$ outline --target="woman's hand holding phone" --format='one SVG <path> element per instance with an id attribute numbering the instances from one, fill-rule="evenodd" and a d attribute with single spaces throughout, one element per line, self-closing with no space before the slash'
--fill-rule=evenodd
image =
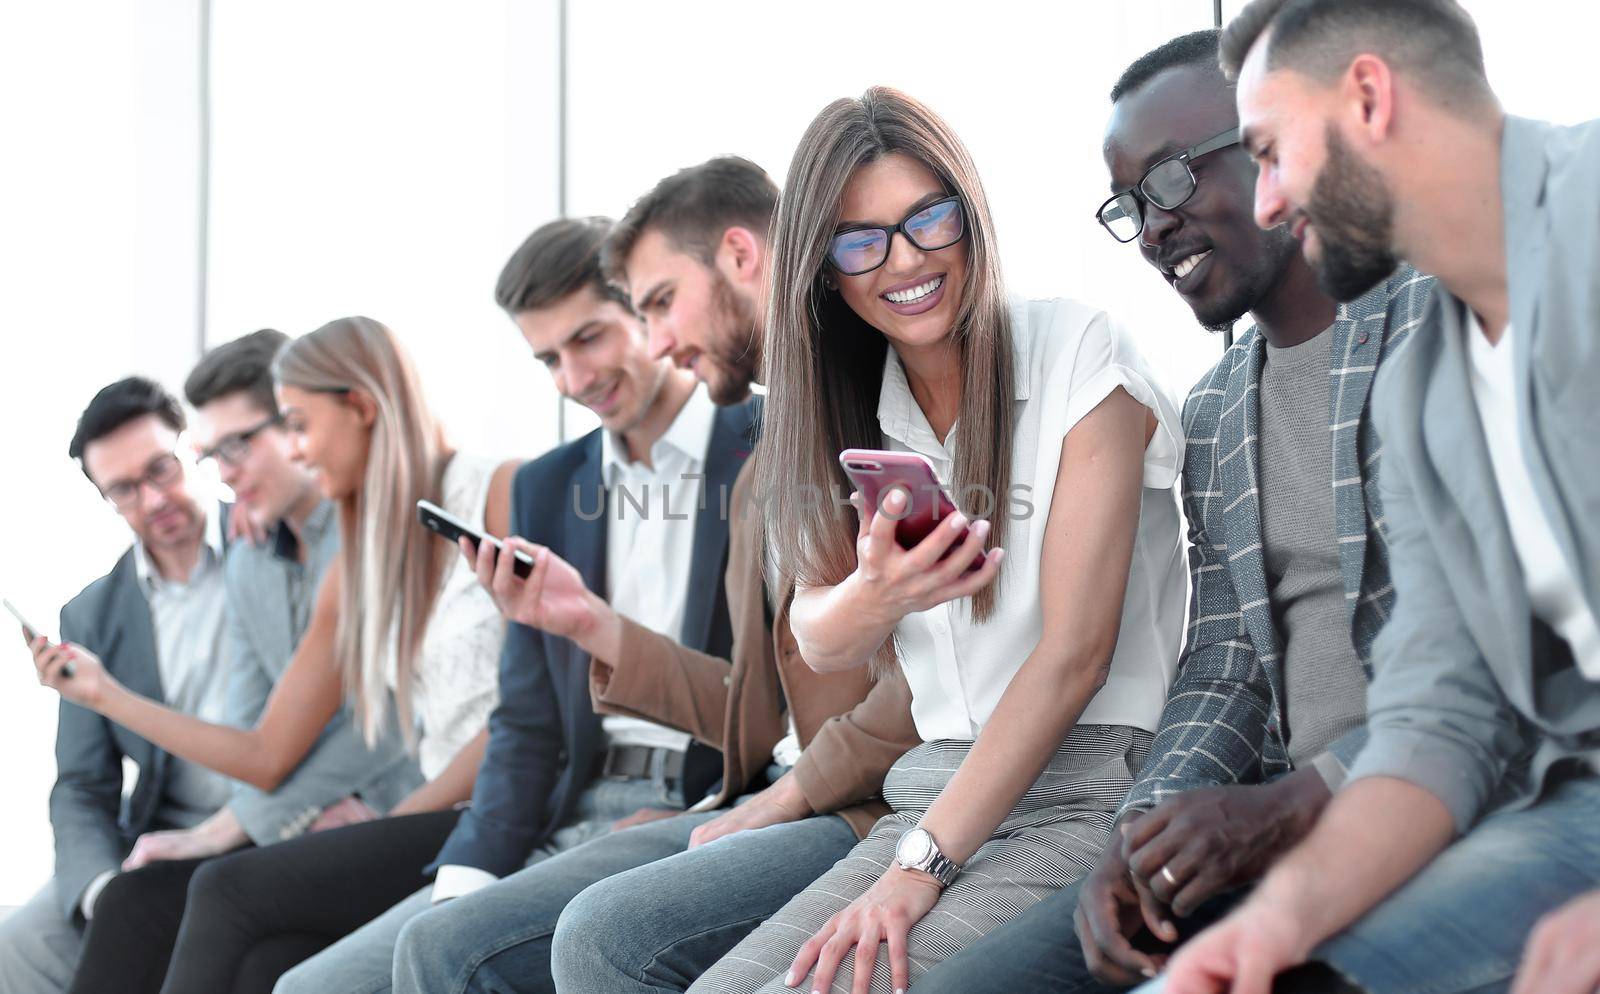
<path id="1" fill-rule="evenodd" d="M 40 683 L 57 691 L 64 699 L 96 711 L 102 710 L 107 696 L 120 685 L 107 672 L 98 657 L 84 648 L 73 643 L 54 644 L 42 636 L 38 636 L 29 644 Z"/>
<path id="2" fill-rule="evenodd" d="M 872 512 L 859 492 L 851 494 L 859 516 L 857 543 L 858 564 L 854 576 L 862 591 L 884 608 L 883 619 L 895 623 L 908 614 L 924 611 L 948 601 L 969 596 L 996 580 L 1005 551 L 999 547 L 983 553 L 990 526 L 986 519 L 972 523 L 959 512 L 945 517 L 911 549 L 902 548 L 895 536 L 899 518 L 907 509 L 908 497 L 901 488 L 890 490 L 882 500 L 881 514 Z M 970 563 L 982 557 L 982 567 L 969 573 Z"/>

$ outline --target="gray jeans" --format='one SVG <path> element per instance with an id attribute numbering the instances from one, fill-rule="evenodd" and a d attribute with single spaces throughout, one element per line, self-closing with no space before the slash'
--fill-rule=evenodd
<path id="1" fill-rule="evenodd" d="M 384 994 L 392 989 L 396 946 L 403 928 L 414 919 L 435 911 L 430 899 L 431 887 L 425 887 L 350 935 L 285 974 L 274 987 L 274 994 Z M 581 795 L 573 817 L 528 859 L 531 866 L 611 832 L 613 823 L 643 808 L 683 807 L 681 793 L 667 794 L 659 781 L 635 779 L 631 780 L 597 780 Z M 441 905 L 441 909 L 471 898 L 473 894 Z"/>
<path id="2" fill-rule="evenodd" d="M 60 994 L 70 986 L 79 958 L 82 936 L 81 928 L 62 917 L 56 896 L 55 880 L 52 880 L 24 905 L 0 922 L 0 994 Z"/>

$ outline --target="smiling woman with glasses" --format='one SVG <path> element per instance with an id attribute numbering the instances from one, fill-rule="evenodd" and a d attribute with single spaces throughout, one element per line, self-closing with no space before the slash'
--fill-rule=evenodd
<path id="1" fill-rule="evenodd" d="M 828 263 L 842 276 L 860 276 L 881 267 L 888 260 L 892 237 L 897 233 L 902 234 L 913 246 L 926 253 L 948 248 L 961 240 L 965 232 L 964 215 L 960 196 L 948 196 L 916 209 L 894 226 L 851 226 L 839 231 L 828 244 Z"/>
<path id="2" fill-rule="evenodd" d="M 1185 584 L 1174 487 L 1180 452 L 1177 412 L 1118 327 L 1103 312 L 1071 300 L 1028 301 L 1005 292 L 985 190 L 961 140 L 928 108 L 897 90 L 876 88 L 825 107 L 803 136 L 791 164 L 772 233 L 772 292 L 764 353 L 769 391 L 755 489 L 767 497 L 768 553 L 781 592 L 793 591 L 790 621 L 804 660 L 818 671 L 900 667 L 911 690 L 911 716 L 922 741 L 887 773 L 881 792 L 893 810 L 842 860 L 743 941 L 693 986 L 693 992 L 778 992 L 810 978 L 808 990 L 848 991 L 859 967 L 876 990 L 905 990 L 937 962 L 1078 877 L 1102 844 L 1151 738 L 1177 655 Z M 904 501 L 851 514 L 813 496 L 849 488 L 837 457 L 846 448 L 891 449 L 923 458 L 962 509 L 907 550 L 894 534 Z"/>
<path id="3" fill-rule="evenodd" d="M 1135 186 L 1112 195 L 1096 212 L 1097 219 L 1118 242 L 1130 242 L 1139 236 L 1145 225 L 1141 199 L 1165 210 L 1176 210 L 1194 195 L 1198 184 L 1190 164 L 1204 156 L 1239 144 L 1239 128 L 1233 127 L 1189 148 L 1182 150 L 1151 165 Z"/>

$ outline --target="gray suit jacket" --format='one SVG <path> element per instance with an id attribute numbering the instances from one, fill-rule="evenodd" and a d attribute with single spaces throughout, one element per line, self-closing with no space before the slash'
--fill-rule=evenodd
<path id="1" fill-rule="evenodd" d="M 1585 680 L 1547 626 L 1534 620 L 1472 394 L 1461 301 L 1441 289 L 1407 350 L 1384 368 L 1375 387 L 1375 413 L 1388 455 L 1379 484 L 1390 520 L 1391 564 L 1398 599 L 1394 617 L 1377 639 L 1369 701 L 1369 741 L 1350 777 L 1388 775 L 1415 782 L 1444 800 L 1462 832 L 1490 809 L 1530 803 L 1552 765 L 1572 757 L 1600 758 L 1600 684 Z M 1511 316 L 1524 456 L 1544 511 L 1592 609 L 1600 615 L 1600 409 L 1594 402 L 1600 375 L 1600 120 L 1568 129 L 1507 117 L 1502 141 L 1502 178 Z"/>
<path id="2" fill-rule="evenodd" d="M 226 560 L 227 620 L 231 662 L 226 719 L 231 724 L 249 728 L 259 719 L 273 688 L 287 667 L 307 625 L 323 573 L 340 548 L 336 509 L 325 501 L 310 515 L 304 528 L 305 564 L 296 561 L 298 547 L 290 531 L 281 525 L 267 546 L 234 543 Z M 301 835 L 326 806 L 355 791 L 380 812 L 388 810 L 423 780 L 415 763 L 406 754 L 394 720 L 385 725 L 390 731 L 370 750 L 347 709 L 340 709 L 296 770 L 270 794 L 239 783 L 229 805 L 254 843 L 263 845 Z"/>
<path id="3" fill-rule="evenodd" d="M 82 895 L 90 882 L 104 871 L 117 869 L 137 835 L 164 826 L 156 824 L 170 756 L 144 739 L 101 716 L 63 699 L 60 704 L 56 745 L 58 774 L 48 802 L 55 841 L 55 891 L 64 916 L 74 921 Z M 62 609 L 60 639 L 84 646 L 100 658 L 110 673 L 130 690 L 156 701 L 163 700 L 154 630 L 147 601 L 139 585 L 133 550 L 127 551 L 108 574 L 92 583 Z M 139 773 L 130 795 L 123 797 L 123 759 L 136 763 Z"/>

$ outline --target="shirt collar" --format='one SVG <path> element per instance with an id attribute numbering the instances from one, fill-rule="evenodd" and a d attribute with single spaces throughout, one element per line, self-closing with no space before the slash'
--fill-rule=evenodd
<path id="1" fill-rule="evenodd" d="M 298 537 L 287 521 L 280 521 L 275 528 L 272 538 L 272 553 L 276 558 L 289 562 L 299 562 L 301 546 L 309 548 L 317 546 L 331 524 L 335 513 L 332 501 L 322 499 L 312 510 L 302 525 Z"/>
<path id="2" fill-rule="evenodd" d="M 221 513 L 220 508 L 208 515 L 203 533 L 201 556 L 190 582 L 195 579 L 212 564 L 221 561 L 224 551 L 222 535 Z M 134 545 L 134 563 L 137 579 L 142 589 L 148 593 L 169 582 L 161 576 L 142 541 L 136 541 Z"/>
<path id="3" fill-rule="evenodd" d="M 659 468 L 669 450 L 679 453 L 695 468 L 704 462 L 715 420 L 716 407 L 710 400 L 703 387 L 697 384 L 695 389 L 661 437 L 651 446 L 650 461 L 653 467 Z M 625 461 L 625 449 L 620 438 L 606 430 L 602 435 L 602 463 L 607 486 L 614 486 L 616 479 L 636 464 Z"/>
<path id="4" fill-rule="evenodd" d="M 886 351 L 877 415 L 881 429 L 887 437 L 894 439 L 926 455 L 943 454 L 946 450 L 933 433 L 923 412 L 911 392 L 902 362 L 892 345 Z M 1008 302 L 1013 356 L 1013 400 L 1026 402 L 1031 396 L 1030 368 L 1030 353 L 1032 330 L 1029 326 L 1027 302 L 1019 297 L 1011 297 Z M 959 422 L 952 426 L 952 435 Z"/>

